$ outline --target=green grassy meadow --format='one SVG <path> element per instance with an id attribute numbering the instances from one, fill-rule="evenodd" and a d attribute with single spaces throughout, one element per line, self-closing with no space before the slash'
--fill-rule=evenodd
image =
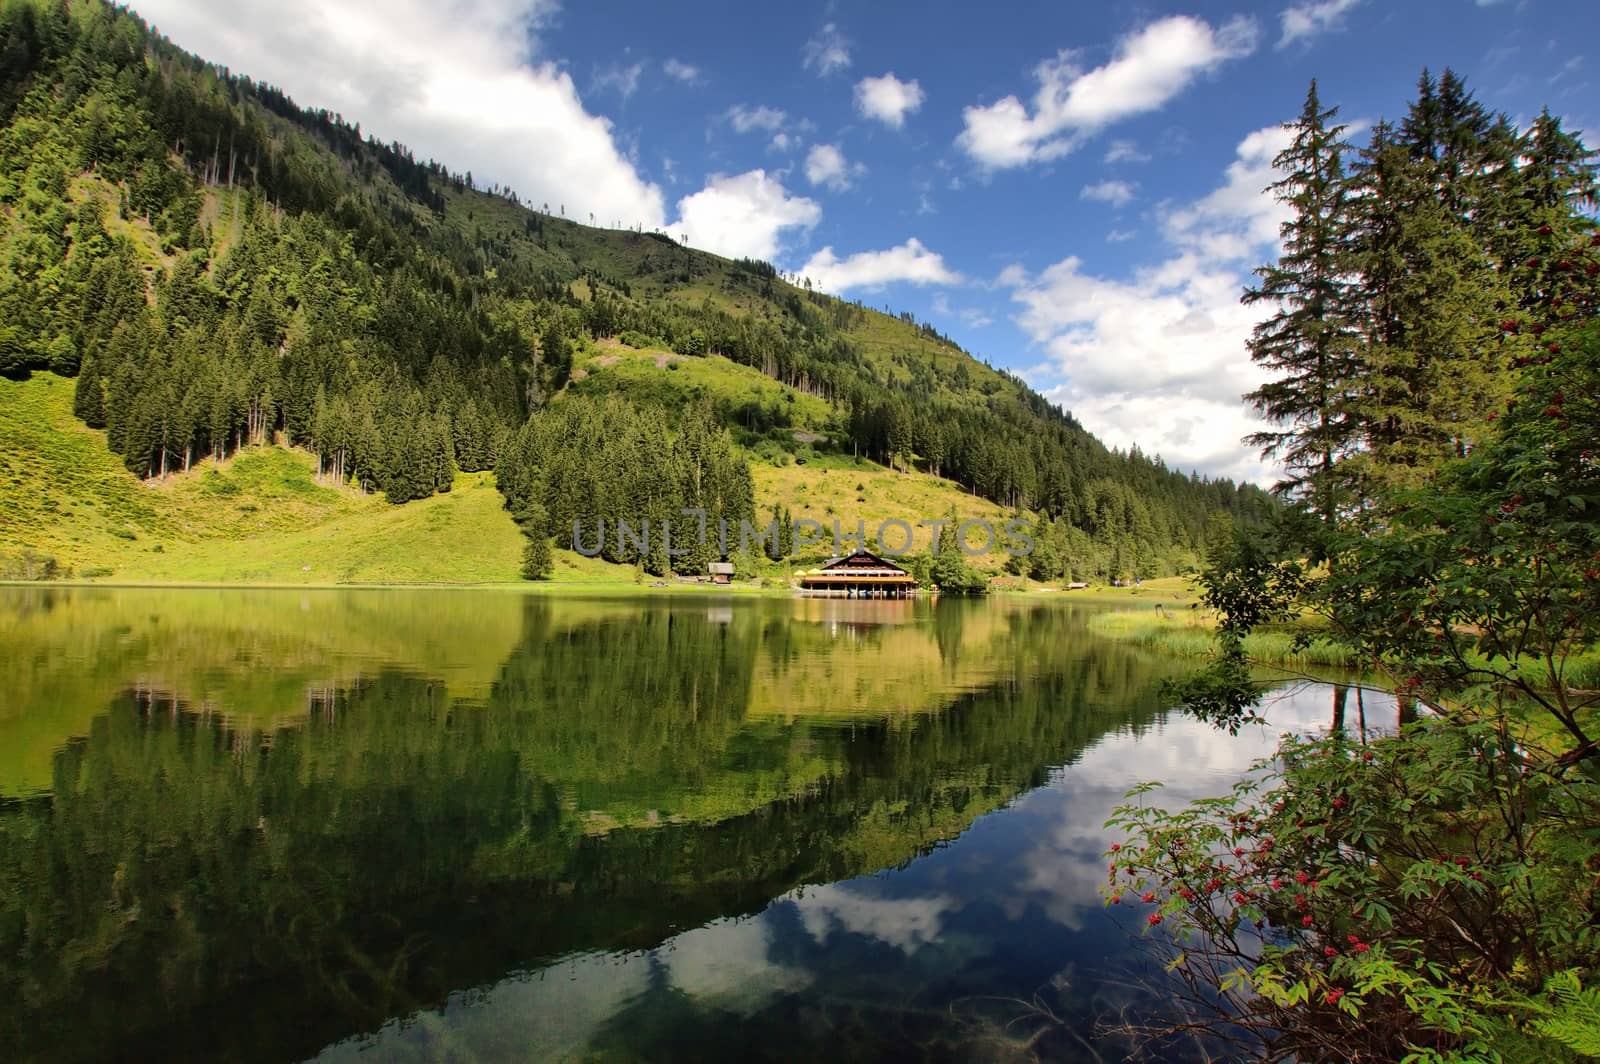
<path id="1" fill-rule="evenodd" d="M 136 583 L 320 584 L 512 581 L 518 578 L 522 539 L 488 473 L 459 475 L 453 491 L 399 507 L 354 489 L 319 483 L 311 455 L 282 447 L 253 447 L 220 464 L 207 461 L 158 483 L 135 478 L 106 447 L 103 433 L 82 426 L 71 414 L 72 381 L 42 372 L 25 381 L 0 380 L 0 559 L 31 553 L 55 558 L 76 577 Z"/>
<path id="2" fill-rule="evenodd" d="M 835 411 L 825 399 L 796 390 L 756 370 L 718 355 L 690 358 L 659 348 L 636 349 L 612 340 L 602 340 L 574 359 L 576 390 L 584 392 L 623 391 L 637 401 L 651 402 L 671 409 L 704 396 L 714 403 L 737 405 L 754 402 L 769 408 L 785 407 L 796 428 L 818 432 L 826 429 Z"/>
<path id="3" fill-rule="evenodd" d="M 1090 618 L 1089 626 L 1096 634 L 1177 656 L 1206 658 L 1215 652 L 1215 619 L 1209 611 L 1190 607 L 1156 609 L 1153 602 L 1149 611 L 1115 610 Z M 1359 663 L 1346 647 L 1313 637 L 1306 647 L 1294 646 L 1299 630 L 1267 629 L 1251 633 L 1245 640 L 1245 652 L 1254 662 L 1291 667 L 1356 667 Z"/>
<path id="4" fill-rule="evenodd" d="M 107 448 L 103 432 L 85 427 L 72 413 L 73 380 L 39 372 L 22 381 L 0 379 L 0 568 L 23 557 L 53 558 L 73 579 L 127 583 L 306 585 L 441 583 L 518 583 L 523 541 L 488 473 L 459 474 L 451 492 L 394 507 L 379 496 L 319 481 L 311 454 L 278 446 L 250 448 L 219 464 L 205 459 L 186 472 L 148 483 L 132 475 Z M 764 519 L 778 503 L 830 530 L 835 520 L 845 532 L 864 521 L 870 537 L 885 519 L 898 518 L 912 524 L 921 551 L 932 534 L 915 523 L 956 510 L 963 518 L 984 518 L 997 528 L 1012 514 L 945 481 L 920 472 L 895 471 L 864 460 L 801 448 L 805 464 L 752 457 L 758 509 Z M 764 401 L 793 403 L 799 425 L 825 426 L 829 405 L 721 358 L 665 360 L 662 352 L 601 348 L 593 358 L 611 358 L 597 373 L 627 379 L 627 389 L 707 390 L 713 398 L 759 396 Z M 627 568 L 557 549 L 554 585 L 630 588 L 660 584 Z M 982 568 L 997 570 L 1005 558 L 999 552 L 973 559 Z M 766 580 L 787 586 L 788 567 L 770 566 Z M 831 538 L 811 552 L 820 558 L 832 549 Z"/>

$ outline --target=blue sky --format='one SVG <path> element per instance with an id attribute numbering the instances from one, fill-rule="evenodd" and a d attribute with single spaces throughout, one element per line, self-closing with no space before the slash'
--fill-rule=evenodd
<path id="1" fill-rule="evenodd" d="M 1402 113 L 1423 66 L 1460 71 L 1484 103 L 1524 122 L 1546 104 L 1576 128 L 1600 128 L 1600 76 L 1591 44 L 1600 34 L 1600 4 L 1590 0 L 1302 0 L 1269 3 L 1013 4 L 798 4 L 521 0 L 134 0 L 133 7 L 184 47 L 284 88 L 303 104 L 337 110 L 372 132 L 584 221 L 662 229 L 715 252 L 762 257 L 833 292 L 927 319 L 986 361 L 1016 370 L 1111 444 L 1159 453 L 1179 467 L 1270 482 L 1273 473 L 1238 439 L 1256 426 L 1237 396 L 1259 382 L 1242 344 L 1260 311 L 1236 305 L 1250 268 L 1271 255 L 1280 211 L 1262 192 L 1283 136 L 1276 126 L 1297 114 L 1311 76 L 1355 129 Z"/>

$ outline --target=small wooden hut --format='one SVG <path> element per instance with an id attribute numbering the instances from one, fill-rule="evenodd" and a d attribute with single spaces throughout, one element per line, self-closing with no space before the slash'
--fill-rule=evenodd
<path id="1" fill-rule="evenodd" d="M 713 584 L 731 584 L 734 573 L 734 565 L 727 562 L 710 562 L 708 568 L 709 576 Z"/>
<path id="2" fill-rule="evenodd" d="M 916 578 L 902 567 L 867 551 L 859 551 L 850 555 L 828 560 L 821 568 L 800 574 L 799 583 L 802 594 L 855 598 L 908 598 L 915 595 L 917 588 Z"/>

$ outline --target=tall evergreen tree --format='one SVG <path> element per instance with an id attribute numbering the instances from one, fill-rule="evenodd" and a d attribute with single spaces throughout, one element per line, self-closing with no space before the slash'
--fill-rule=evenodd
<path id="1" fill-rule="evenodd" d="M 1450 71 L 1437 83 L 1424 71 L 1418 95 L 1398 131 L 1381 123 L 1354 171 L 1352 201 L 1358 206 L 1353 245 L 1355 270 L 1366 296 L 1360 321 L 1367 346 L 1360 393 L 1354 405 L 1365 446 L 1359 472 L 1368 492 L 1390 483 L 1418 482 L 1445 458 L 1467 453 L 1484 411 L 1499 404 L 1506 386 L 1500 367 L 1498 312 L 1512 299 L 1505 274 L 1497 272 L 1485 245 L 1504 229 L 1504 190 L 1514 179 L 1504 120 L 1489 115 Z"/>
<path id="2" fill-rule="evenodd" d="M 1338 109 L 1322 107 L 1315 81 L 1311 82 L 1300 118 L 1288 127 L 1294 139 L 1273 161 L 1283 175 L 1270 189 L 1293 212 L 1281 231 L 1283 254 L 1276 263 L 1258 268 L 1259 283 L 1245 292 L 1244 303 L 1269 303 L 1276 311 L 1254 329 L 1249 346 L 1251 358 L 1276 376 L 1247 396 L 1257 409 L 1279 427 L 1255 434 L 1249 440 L 1280 461 L 1288 472 L 1278 491 L 1307 504 L 1326 521 L 1333 521 L 1341 501 L 1334 467 L 1354 441 L 1347 395 L 1355 370 L 1354 304 L 1348 254 L 1349 216 L 1343 158 L 1346 148 L 1343 125 L 1330 124 Z"/>
<path id="3" fill-rule="evenodd" d="M 1592 303 L 1596 283 L 1583 254 L 1596 226 L 1593 215 L 1597 200 L 1596 153 L 1588 149 L 1579 137 L 1563 129 L 1560 119 L 1545 110 L 1533 123 L 1522 143 L 1521 159 L 1513 180 L 1506 182 L 1502 199 L 1495 207 L 1499 222 L 1489 247 L 1515 301 L 1515 309 L 1528 317 L 1526 321 L 1510 319 L 1519 332 L 1524 325 L 1549 325 L 1600 310 Z"/>
<path id="4" fill-rule="evenodd" d="M 793 529 L 791 516 L 787 508 L 776 504 L 772 510 L 771 521 L 775 533 L 767 538 L 765 550 L 769 559 L 775 561 L 781 561 L 789 557 L 793 546 Z"/>
<path id="5" fill-rule="evenodd" d="M 549 531 L 546 516 L 542 507 L 535 506 L 526 516 L 522 524 L 522 530 L 527 539 L 521 563 L 521 574 L 524 579 L 531 580 L 548 579 L 554 570 Z"/>

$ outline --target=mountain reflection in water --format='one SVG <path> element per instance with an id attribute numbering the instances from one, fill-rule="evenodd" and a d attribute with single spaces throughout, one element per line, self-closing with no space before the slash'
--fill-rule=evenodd
<path id="1" fill-rule="evenodd" d="M 0 591 L 0 673 L 13 697 L 0 712 L 0 1035 L 20 1059 L 295 1059 L 379 1050 L 384 1059 L 605 1059 L 1008 1056 L 1022 1052 L 1018 1000 L 1040 995 L 1065 1022 L 1046 1034 L 1066 1053 L 1120 1002 L 1112 973 L 1138 962 L 1127 927 L 1100 903 L 1106 816 L 1132 782 L 1161 777 L 1167 800 L 1220 791 L 1273 742 L 1267 729 L 1229 737 L 1166 711 L 1155 689 L 1181 666 L 1088 635 L 1083 613 L 1057 601 L 903 602 L 666 597 L 571 599 L 493 591 L 93 591 Z M 1312 687 L 1274 707 L 1276 727 L 1325 726 L 1329 694 Z"/>

